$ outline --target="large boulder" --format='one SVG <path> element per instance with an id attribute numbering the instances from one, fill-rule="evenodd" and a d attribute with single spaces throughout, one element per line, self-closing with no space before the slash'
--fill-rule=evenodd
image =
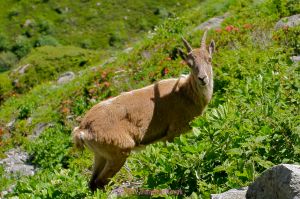
<path id="1" fill-rule="evenodd" d="M 294 15 L 287 17 L 285 17 L 281 19 L 276 23 L 275 28 L 277 30 L 281 28 L 289 27 L 293 27 L 298 26 L 300 25 L 300 14 L 296 14 L 298 15 Z"/>
<path id="2" fill-rule="evenodd" d="M 247 199 L 300 199 L 300 165 L 294 165 L 282 164 L 271 168 L 262 173 L 263 174 L 254 181 L 249 187 L 246 196 Z"/>

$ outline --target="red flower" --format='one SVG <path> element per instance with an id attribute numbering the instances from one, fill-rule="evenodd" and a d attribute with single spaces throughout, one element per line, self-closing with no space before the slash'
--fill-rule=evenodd
<path id="1" fill-rule="evenodd" d="M 101 78 L 104 79 L 107 77 L 107 72 L 103 71 L 101 75 Z"/>
<path id="2" fill-rule="evenodd" d="M 244 24 L 243 27 L 245 29 L 252 29 L 253 26 L 250 24 Z"/>
<path id="3" fill-rule="evenodd" d="M 166 67 L 164 67 L 161 72 L 161 75 L 164 76 L 169 73 L 169 69 Z"/>
<path id="4" fill-rule="evenodd" d="M 106 82 L 103 83 L 106 88 L 107 86 L 107 89 L 110 85 L 110 83 L 106 81 Z"/>
<path id="5" fill-rule="evenodd" d="M 221 28 L 217 28 L 216 27 L 215 32 L 220 33 L 222 32 L 222 29 Z"/>
<path id="6" fill-rule="evenodd" d="M 234 31 L 238 32 L 239 30 L 239 28 L 237 27 L 233 27 L 233 31 Z"/>
<path id="7" fill-rule="evenodd" d="M 225 30 L 229 32 L 231 32 L 234 28 L 234 26 L 230 25 L 229 25 L 225 27 Z"/>

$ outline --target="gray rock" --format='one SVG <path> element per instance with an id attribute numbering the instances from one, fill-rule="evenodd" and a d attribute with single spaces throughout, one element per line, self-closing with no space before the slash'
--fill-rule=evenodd
<path id="1" fill-rule="evenodd" d="M 123 51 L 128 54 L 129 53 L 133 50 L 133 47 L 129 47 L 123 50 Z"/>
<path id="2" fill-rule="evenodd" d="M 247 187 L 243 187 L 245 188 L 237 189 L 232 189 L 226 192 L 219 194 L 213 194 L 211 195 L 211 199 L 246 199 L 246 197 Z"/>
<path id="3" fill-rule="evenodd" d="M 14 130 L 16 121 L 16 118 L 12 119 L 9 123 L 6 124 L 6 128 L 10 131 Z"/>
<path id="4" fill-rule="evenodd" d="M 53 126 L 53 124 L 49 123 L 38 123 L 35 127 L 32 134 L 27 137 L 31 140 L 33 140 L 40 136 L 40 135 L 45 129 Z"/>
<path id="5" fill-rule="evenodd" d="M 26 123 L 27 121 L 27 125 L 33 124 L 32 123 L 33 118 L 32 117 L 28 117 L 30 118 L 27 118 Z"/>
<path id="6" fill-rule="evenodd" d="M 16 69 L 13 71 L 13 72 L 21 74 L 24 74 L 26 71 L 30 66 L 30 64 L 25 64 L 27 65 L 20 66 Z"/>
<path id="7" fill-rule="evenodd" d="M 152 54 L 150 54 L 152 53 L 146 50 L 144 50 L 144 52 L 143 50 L 141 54 L 142 56 L 143 57 L 147 60 L 151 59 Z"/>
<path id="8" fill-rule="evenodd" d="M 220 27 L 222 22 L 223 22 L 226 17 L 230 14 L 226 13 L 222 16 L 220 16 L 214 17 L 202 23 L 194 29 L 194 31 L 208 29 L 216 28 Z"/>
<path id="9" fill-rule="evenodd" d="M 64 73 L 58 78 L 57 83 L 61 84 L 65 84 L 65 83 L 69 82 L 75 78 L 75 74 L 74 73 L 69 71 L 70 72 L 66 72 Z"/>
<path id="10" fill-rule="evenodd" d="M 295 15 L 287 17 L 281 19 L 276 23 L 275 28 L 277 30 L 281 28 L 288 27 L 292 27 L 299 26 L 300 24 L 300 14 L 296 14 L 298 15 Z"/>
<path id="11" fill-rule="evenodd" d="M 100 67 L 106 66 L 104 65 L 109 64 L 115 62 L 117 58 L 115 57 L 111 57 L 108 59 L 102 64 L 101 63 Z"/>
<path id="12" fill-rule="evenodd" d="M 294 165 L 282 164 L 273 167 L 267 170 L 250 185 L 247 192 L 246 197 L 248 199 L 300 199 L 300 165 Z"/>
<path id="13" fill-rule="evenodd" d="M 290 58 L 293 62 L 298 63 L 296 62 L 300 62 L 300 55 L 296 56 L 293 56 Z"/>
<path id="14" fill-rule="evenodd" d="M 34 24 L 32 20 L 28 19 L 27 19 L 23 25 L 23 27 L 32 27 Z"/>
<path id="15" fill-rule="evenodd" d="M 27 153 L 23 151 L 19 148 L 15 148 L 6 152 L 5 154 L 7 157 L 7 158 L 0 160 L 0 165 L 2 165 L 4 169 L 7 174 L 8 177 L 9 175 L 9 174 L 25 176 L 29 176 L 34 175 L 35 171 L 36 171 L 33 165 L 32 165 L 28 163 L 29 157 L 28 153 Z"/>

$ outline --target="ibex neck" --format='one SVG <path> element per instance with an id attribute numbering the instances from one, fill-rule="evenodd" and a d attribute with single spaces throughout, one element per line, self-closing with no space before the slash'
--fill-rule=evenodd
<path id="1" fill-rule="evenodd" d="M 212 79 L 207 86 L 202 86 L 198 84 L 197 79 L 191 74 L 189 74 L 187 78 L 185 80 L 180 86 L 180 90 L 186 94 L 195 104 L 195 105 L 199 106 L 203 108 L 208 104 L 211 99 L 213 91 L 213 84 Z"/>

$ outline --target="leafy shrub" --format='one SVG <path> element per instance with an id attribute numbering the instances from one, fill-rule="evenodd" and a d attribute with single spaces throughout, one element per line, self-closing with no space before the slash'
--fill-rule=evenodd
<path id="1" fill-rule="evenodd" d="M 19 112 L 18 119 L 25 119 L 29 117 L 32 111 L 32 105 L 30 104 L 26 104 L 19 106 L 19 109 L 18 107 Z"/>
<path id="2" fill-rule="evenodd" d="M 9 51 L 5 52 L 0 53 L 0 72 L 2 72 L 10 69 L 15 65 L 18 60 L 17 56 L 13 53 Z"/>
<path id="3" fill-rule="evenodd" d="M 299 27 L 289 28 L 287 27 L 277 31 L 273 36 L 273 39 L 279 43 L 280 44 L 292 49 L 293 50 L 293 54 L 298 55 L 300 54 L 300 27 L 298 26 Z"/>
<path id="4" fill-rule="evenodd" d="M 6 36 L 2 34 L 0 34 L 0 52 L 3 51 L 8 50 L 10 47 L 10 45 L 8 40 Z"/>
<path id="5" fill-rule="evenodd" d="M 74 199 L 88 198 L 91 193 L 88 189 L 87 180 L 84 176 L 80 175 L 76 170 L 71 170 L 65 169 L 58 167 L 54 167 L 56 168 L 47 169 L 39 172 L 33 176 L 26 179 L 18 180 L 15 188 L 14 193 L 7 195 L 10 196 L 16 196 L 19 198 L 29 198 L 34 195 L 37 198 L 57 198 L 61 199 L 76 198 Z M 96 192 L 98 193 L 94 194 L 100 198 L 105 198 L 104 196 L 100 197 L 100 192 Z"/>
<path id="6" fill-rule="evenodd" d="M 2 101 L 8 97 L 7 95 L 8 95 L 10 91 L 12 91 L 13 88 L 11 80 L 9 78 L 7 73 L 0 73 L 0 105 Z"/>
<path id="7" fill-rule="evenodd" d="M 48 35 L 53 33 L 53 29 L 54 29 L 52 22 L 49 21 L 44 19 L 39 19 L 37 23 L 37 28 L 38 32 L 44 35 Z"/>
<path id="8" fill-rule="evenodd" d="M 33 157 L 31 161 L 38 166 L 42 168 L 53 168 L 58 166 L 62 167 L 67 168 L 70 157 L 68 154 L 68 150 L 71 146 L 70 137 L 70 132 L 65 129 L 61 126 L 57 125 L 58 126 L 51 127 L 45 130 L 29 147 L 29 151 L 32 156 Z"/>
<path id="9" fill-rule="evenodd" d="M 32 47 L 31 41 L 27 38 L 23 36 L 18 36 L 16 40 L 16 42 L 12 47 L 12 51 L 20 58 L 21 58 L 28 54 L 30 51 Z"/>
<path id="10" fill-rule="evenodd" d="M 278 14 L 279 12 L 280 17 L 284 17 L 292 15 L 299 13 L 300 9 L 300 5 L 299 1 L 295 0 L 272 0 L 272 2 L 275 6 L 277 10 Z"/>
<path id="11" fill-rule="evenodd" d="M 35 47 L 45 46 L 49 45 L 47 46 L 55 46 L 59 45 L 59 42 L 53 37 L 48 35 L 46 36 L 42 36 L 37 39 L 35 43 Z"/>

